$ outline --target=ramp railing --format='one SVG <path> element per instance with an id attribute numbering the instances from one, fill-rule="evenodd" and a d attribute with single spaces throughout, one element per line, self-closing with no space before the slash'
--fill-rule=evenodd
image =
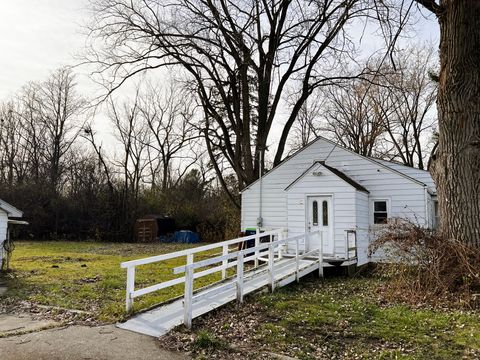
<path id="1" fill-rule="evenodd" d="M 184 283 L 184 324 L 190 328 L 192 321 L 194 304 L 201 300 L 206 296 L 211 296 L 221 292 L 232 286 L 236 287 L 236 298 L 238 302 L 243 302 L 245 281 L 257 274 L 255 270 L 268 272 L 268 285 L 271 291 L 275 289 L 277 269 L 275 264 L 280 260 L 284 259 L 282 266 L 295 263 L 294 270 L 290 274 L 294 274 L 296 282 L 305 273 L 301 271 L 300 260 L 307 258 L 316 260 L 311 264 L 318 264 L 319 275 L 323 277 L 323 240 L 321 231 L 317 231 L 288 238 L 283 237 L 284 229 L 277 229 L 235 239 L 142 259 L 123 262 L 120 267 L 127 269 L 126 301 L 126 312 L 132 312 L 134 299 L 140 296 L 180 284 Z M 142 288 L 135 288 L 135 276 L 136 268 L 140 266 L 174 259 L 181 257 L 186 257 L 186 264 L 172 269 L 174 275 L 186 274 L 183 276 Z M 236 267 L 236 274 L 233 280 L 204 291 L 198 291 L 194 296 L 194 280 L 203 277 L 219 272 L 222 272 L 222 279 L 226 279 L 228 269 Z M 195 254 L 217 248 L 222 248 L 221 256 L 216 254 L 210 258 L 194 261 Z M 255 240 L 255 246 L 244 249 L 232 249 L 228 247 L 244 243 L 244 241 Z M 318 237 L 320 241 L 316 241 L 318 248 L 311 249 L 310 242 L 314 237 Z M 246 274 L 245 269 L 248 262 L 254 263 Z M 266 237 L 269 241 L 261 244 L 260 239 Z"/>
<path id="2" fill-rule="evenodd" d="M 207 275 L 202 272 L 194 273 L 195 270 L 216 264 L 227 262 L 227 267 L 236 267 L 236 278 L 234 284 L 236 288 L 236 298 L 238 302 L 243 302 L 245 278 L 245 263 L 259 258 L 260 254 L 268 251 L 268 257 L 266 260 L 268 268 L 269 287 L 272 292 L 275 288 L 275 277 L 276 273 L 275 262 L 282 258 L 282 247 L 285 246 L 292 248 L 291 243 L 294 243 L 295 256 L 289 260 L 295 263 L 295 277 L 298 282 L 300 275 L 300 260 L 306 257 L 318 256 L 318 260 L 320 275 L 323 276 L 322 258 L 323 254 L 322 250 L 322 233 L 319 231 L 309 233 L 300 235 L 285 239 L 281 239 L 261 244 L 257 246 L 237 251 L 233 253 L 199 261 L 183 266 L 177 267 L 173 269 L 175 274 L 185 273 L 184 316 L 184 326 L 191 328 L 193 315 L 193 305 L 204 297 L 214 295 L 211 291 L 203 293 L 199 293 L 193 296 L 193 283 L 195 278 Z M 313 236 L 320 236 L 320 244 L 318 249 L 313 249 L 307 252 L 300 253 L 300 240 L 305 239 L 306 243 Z M 219 293 L 225 290 L 226 287 L 232 286 L 232 283 L 226 283 L 225 285 L 215 288 L 215 293 Z M 209 269 L 217 272 L 221 270 L 222 265 Z"/>
<path id="3" fill-rule="evenodd" d="M 126 311 L 131 312 L 133 308 L 134 298 L 180 284 L 185 283 L 186 276 L 181 277 L 166 281 L 142 288 L 135 288 L 135 282 L 136 268 L 144 265 L 168 261 L 177 258 L 186 257 L 186 265 L 194 264 L 195 254 L 211 250 L 218 249 L 222 256 L 228 255 L 231 251 L 230 247 L 250 241 L 254 240 L 254 248 L 248 248 L 247 253 L 254 252 L 254 267 L 258 267 L 261 253 L 261 249 L 257 249 L 260 244 L 261 239 L 267 237 L 271 243 L 283 238 L 285 229 L 276 229 L 271 231 L 259 232 L 255 234 L 225 241 L 192 248 L 174 252 L 121 263 L 121 268 L 127 269 L 126 290 Z M 233 266 L 229 262 L 230 257 L 224 257 L 221 265 L 198 272 L 192 275 L 194 279 L 212 274 L 221 271 L 223 280 L 227 278 L 227 269 Z"/>

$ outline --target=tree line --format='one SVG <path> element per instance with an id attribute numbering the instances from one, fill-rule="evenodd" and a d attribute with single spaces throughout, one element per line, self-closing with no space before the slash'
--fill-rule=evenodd
<path id="1" fill-rule="evenodd" d="M 106 114 L 116 140 L 109 150 L 92 123 L 91 103 L 78 92 L 75 74 L 66 67 L 52 73 L 46 81 L 28 83 L 13 98 L 0 104 L 0 197 L 23 210 L 30 224 L 21 235 L 39 239 L 90 239 L 124 241 L 133 240 L 134 223 L 138 217 L 147 214 L 160 214 L 172 216 L 180 229 L 199 231 L 207 240 L 218 240 L 236 233 L 238 226 L 238 213 L 219 186 L 199 144 L 194 118 L 194 102 L 173 83 L 162 89 L 149 83 L 134 94 L 133 98 L 120 102 L 111 97 L 105 102 Z M 232 190 L 237 186 L 226 177 Z"/>
<path id="2" fill-rule="evenodd" d="M 1 197 L 23 209 L 30 224 L 28 230 L 34 238 L 88 238 L 122 240 L 132 240 L 135 220 L 145 214 L 163 214 L 173 216 L 180 227 L 197 231 L 211 240 L 232 236 L 239 230 L 238 193 L 241 188 L 234 170 L 219 158 L 214 166 L 209 157 L 203 131 L 204 121 L 203 112 L 198 100 L 180 78 L 169 78 L 161 85 L 145 79 L 123 102 L 112 95 L 103 100 L 103 111 L 115 138 L 114 144 L 105 144 L 105 138 L 100 136 L 93 121 L 92 103 L 79 93 L 75 75 L 69 68 L 62 68 L 52 73 L 46 81 L 27 83 L 15 97 L 2 103 L 0 110 L 0 183 Z M 319 135 L 323 135 L 360 154 L 399 161 L 409 166 L 425 168 L 435 123 L 431 112 L 437 84 L 431 78 L 435 65 L 432 48 L 421 46 L 409 48 L 396 57 L 397 69 L 370 61 L 359 65 L 366 76 L 335 84 L 317 91 L 299 110 L 288 144 L 291 152 L 299 149 Z M 265 171 L 275 163 L 266 153 Z M 222 181 L 218 181 L 215 166 L 222 166 Z M 360 69 L 350 69 L 349 74 L 356 74 Z M 381 71 L 365 70 L 381 67 Z"/>

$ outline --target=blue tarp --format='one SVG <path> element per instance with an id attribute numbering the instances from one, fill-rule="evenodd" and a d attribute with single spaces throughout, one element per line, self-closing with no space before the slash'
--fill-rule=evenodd
<path id="1" fill-rule="evenodd" d="M 185 230 L 181 230 L 183 231 L 176 231 L 173 236 L 171 240 L 171 242 L 180 243 L 198 243 L 200 242 L 200 238 L 198 234 L 194 232 Z"/>

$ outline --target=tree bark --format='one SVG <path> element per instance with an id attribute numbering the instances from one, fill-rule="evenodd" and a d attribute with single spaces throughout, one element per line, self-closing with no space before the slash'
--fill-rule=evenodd
<path id="1" fill-rule="evenodd" d="M 432 164 L 432 174 L 437 185 L 441 223 L 440 230 L 444 236 L 456 239 L 473 246 L 480 247 L 480 0 L 443 0 L 440 5 L 443 9 L 438 15 L 441 35 L 440 42 L 440 68 L 439 89 L 437 102 L 439 125 L 439 139 L 438 150 Z"/>

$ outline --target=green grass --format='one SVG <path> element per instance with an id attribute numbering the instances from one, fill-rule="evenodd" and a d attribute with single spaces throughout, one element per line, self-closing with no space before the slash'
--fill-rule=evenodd
<path id="1" fill-rule="evenodd" d="M 210 333 L 206 331 L 200 331 L 197 335 L 196 339 L 194 340 L 192 345 L 194 348 L 201 349 L 224 349 L 228 347 L 227 344 Z"/>
<path id="2" fill-rule="evenodd" d="M 262 342 L 280 351 L 286 351 L 293 348 L 299 349 L 292 355 L 305 359 L 314 359 L 315 344 L 326 344 L 330 353 L 339 356 L 350 351 L 352 357 L 383 359 L 447 359 L 474 358 L 480 354 L 480 314 L 471 312 L 423 309 L 413 309 L 400 304 L 381 305 L 375 298 L 376 289 L 381 281 L 374 279 L 332 279 L 323 284 L 316 280 L 281 290 L 273 294 L 263 295 L 256 299 L 266 308 L 268 321 L 264 322 L 258 329 Z"/>
<path id="3" fill-rule="evenodd" d="M 137 244 L 82 242 L 17 242 L 10 265 L 13 272 L 5 277 L 9 291 L 3 296 L 17 301 L 26 300 L 39 304 L 92 312 L 97 320 L 109 322 L 121 319 L 125 314 L 125 292 L 126 270 L 120 268 L 120 263 L 126 261 L 185 249 L 196 245 L 174 244 Z M 185 264 L 185 256 L 165 262 L 137 267 L 136 276 L 136 287 L 143 287 L 178 277 L 172 273 L 171 268 Z M 179 285 L 150 294 L 135 299 L 134 310 L 144 309 L 182 294 L 183 286 Z M 220 279 L 220 274 L 216 274 L 196 280 L 195 287 L 199 287 Z M 195 256 L 196 261 L 214 253 L 210 250 Z"/>
<path id="4" fill-rule="evenodd" d="M 345 278 L 333 277 L 323 281 L 314 277 L 302 279 L 300 283 L 291 285 L 271 293 L 248 296 L 243 304 L 231 304 L 202 318 L 193 320 L 193 334 L 180 326 L 165 337 L 165 343 L 181 344 L 197 358 L 236 358 L 255 359 L 274 358 L 262 352 L 281 354 L 304 360 L 317 359 L 332 359 L 423 360 L 480 359 L 480 312 L 429 308 L 425 307 L 411 307 L 398 303 L 387 303 L 381 293 L 385 281 L 376 277 L 364 278 Z"/>

